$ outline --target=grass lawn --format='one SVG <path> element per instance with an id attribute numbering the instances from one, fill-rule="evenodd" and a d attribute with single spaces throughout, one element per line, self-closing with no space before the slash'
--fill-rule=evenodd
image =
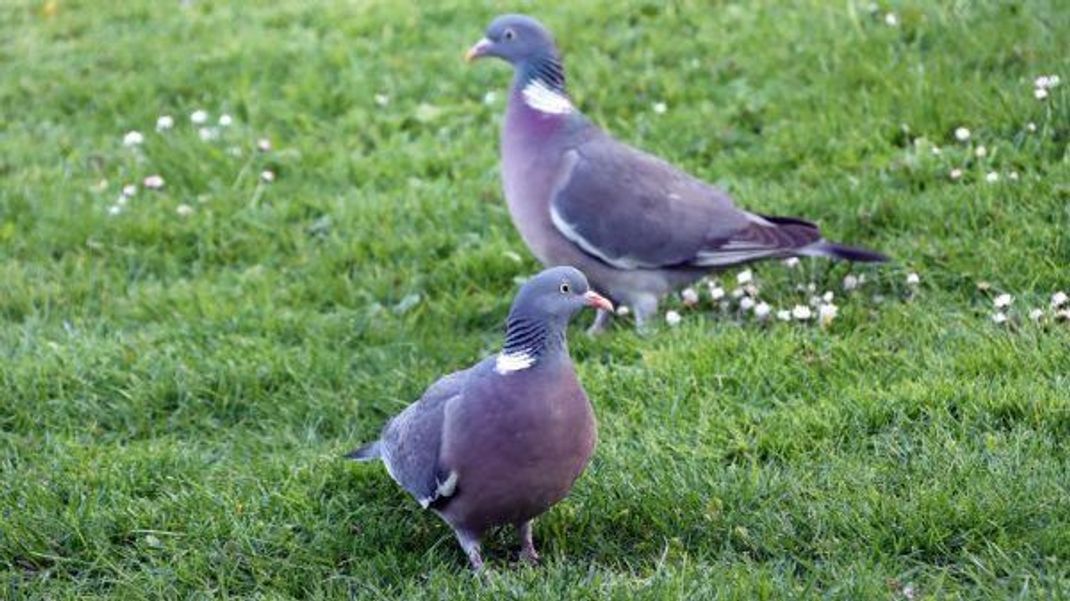
<path id="1" fill-rule="evenodd" d="M 800 1 L 520 3 L 340 1 L 7 0 L 0 9 L 0 468 L 0 598 L 330 597 L 467 598 L 1068 598 L 1070 582 L 1070 323 L 1056 321 L 1049 298 L 1070 285 L 1070 13 L 1063 2 Z M 831 323 L 768 321 L 711 302 L 704 285 L 697 308 L 669 300 L 682 322 L 640 338 L 626 318 L 601 339 L 581 336 L 590 314 L 573 327 L 572 352 L 600 419 L 600 447 L 572 496 L 535 524 L 543 566 L 516 568 L 512 533 L 489 540 L 490 575 L 474 579 L 448 529 L 404 494 L 380 468 L 340 459 L 437 378 L 495 350 L 517 281 L 539 269 L 511 225 L 500 191 L 496 145 L 509 74 L 501 62 L 466 66 L 460 57 L 495 14 L 521 8 L 548 23 L 565 50 L 573 97 L 587 114 L 619 136 L 728 188 L 746 207 L 818 220 L 831 238 L 887 251 L 896 263 L 853 270 L 866 281 L 850 293 L 841 285 L 851 266 L 808 260 L 793 269 L 777 262 L 754 266 L 761 298 L 780 311 L 832 290 L 840 312 Z M 1038 101 L 1034 78 L 1050 73 L 1065 80 Z M 993 299 L 1013 294 L 1005 323 L 993 321 Z M 735 271 L 719 275 L 727 292 L 737 285 Z M 159 191 L 142 185 L 151 174 L 164 178 Z M 173 116 L 173 128 L 155 131 L 161 115 Z"/>

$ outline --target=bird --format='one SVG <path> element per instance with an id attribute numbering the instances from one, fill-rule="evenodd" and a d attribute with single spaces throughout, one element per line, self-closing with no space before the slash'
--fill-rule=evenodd
<path id="1" fill-rule="evenodd" d="M 473 571 L 482 571 L 481 539 L 487 531 L 500 526 L 515 526 L 521 542 L 520 558 L 526 562 L 539 563 L 532 532 L 533 520 L 565 497 L 590 460 L 598 437 L 593 407 L 577 377 L 566 343 L 566 329 L 573 315 L 586 306 L 612 311 L 612 303 L 591 289 L 584 274 L 572 266 L 560 266 L 544 270 L 524 283 L 513 301 L 506 323 L 504 344 L 499 352 L 468 368 L 442 377 L 429 387 L 420 398 L 387 422 L 378 439 L 345 455 L 357 461 L 381 460 L 390 476 L 424 508 L 432 510 L 451 527 Z"/>
<path id="2" fill-rule="evenodd" d="M 510 14 L 496 17 L 465 55 L 467 63 L 492 56 L 513 65 L 514 75 L 500 134 L 501 172 L 505 199 L 513 222 L 532 253 L 544 265 L 570 264 L 584 270 L 594 288 L 616 303 L 633 308 L 639 330 L 645 330 L 657 312 L 659 300 L 672 291 L 700 279 L 712 271 L 764 259 L 810 256 L 874 263 L 889 259 L 881 253 L 825 241 L 817 225 L 799 218 L 764 215 L 739 208 L 725 192 L 652 155 L 617 140 L 581 113 L 568 94 L 563 60 L 550 31 L 537 20 L 526 15 Z M 613 314 L 601 309 L 588 333 L 603 332 Z"/>

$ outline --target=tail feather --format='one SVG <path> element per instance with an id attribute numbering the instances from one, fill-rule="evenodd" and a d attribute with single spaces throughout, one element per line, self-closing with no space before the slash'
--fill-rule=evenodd
<path id="1" fill-rule="evenodd" d="M 346 458 L 362 462 L 371 461 L 381 458 L 380 445 L 378 440 L 364 445 L 343 456 Z"/>
<path id="2" fill-rule="evenodd" d="M 809 256 L 821 256 L 855 262 L 888 262 L 889 257 L 876 251 L 834 243 L 824 240 L 820 240 L 799 250 L 799 254 Z"/>

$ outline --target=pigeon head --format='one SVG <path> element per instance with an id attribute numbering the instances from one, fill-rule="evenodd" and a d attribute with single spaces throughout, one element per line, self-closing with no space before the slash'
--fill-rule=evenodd
<path id="1" fill-rule="evenodd" d="M 545 356 L 559 353 L 564 347 L 565 331 L 572 316 L 583 307 L 588 306 L 611 311 L 614 307 L 608 300 L 590 289 L 587 279 L 582 272 L 572 267 L 562 266 L 545 270 L 527 281 L 516 296 L 508 318 L 505 343 L 496 363 L 497 373 L 506 374 L 525 369 L 536 364 Z"/>
<path id="2" fill-rule="evenodd" d="M 549 59 L 557 61 L 558 53 L 551 33 L 538 21 L 525 15 L 510 14 L 496 17 L 488 27 L 483 38 L 473 46 L 465 55 L 466 60 L 470 62 L 483 57 L 497 57 L 517 67 Z"/>

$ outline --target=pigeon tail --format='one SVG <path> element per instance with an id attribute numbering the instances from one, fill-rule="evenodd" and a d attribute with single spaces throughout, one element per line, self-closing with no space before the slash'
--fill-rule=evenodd
<path id="1" fill-rule="evenodd" d="M 822 239 L 800 250 L 799 254 L 807 256 L 819 256 L 855 262 L 888 262 L 889 257 L 876 251 L 834 243 Z"/>
<path id="2" fill-rule="evenodd" d="M 380 444 L 378 440 L 364 445 L 343 456 L 346 458 L 363 462 L 375 460 L 381 458 Z"/>

